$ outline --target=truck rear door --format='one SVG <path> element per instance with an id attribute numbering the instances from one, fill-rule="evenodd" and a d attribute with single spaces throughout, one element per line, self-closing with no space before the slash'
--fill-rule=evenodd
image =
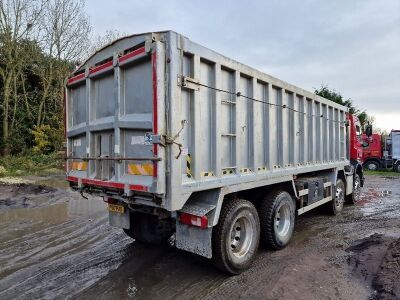
<path id="1" fill-rule="evenodd" d="M 68 80 L 67 89 L 67 112 L 68 162 L 68 180 L 76 182 L 81 186 L 94 186 L 113 189 L 122 189 L 129 195 L 139 191 L 160 194 L 165 193 L 165 180 L 164 176 L 165 162 L 164 149 L 158 145 L 153 143 L 153 136 L 160 136 L 160 129 L 165 130 L 159 124 L 163 122 L 163 101 L 164 87 L 163 80 L 164 72 L 163 45 L 159 42 L 149 40 L 121 51 L 118 43 L 108 47 L 115 47 L 115 52 L 106 47 L 103 51 L 114 54 L 98 62 L 93 61 Z M 102 56 L 101 51 L 93 57 Z"/>

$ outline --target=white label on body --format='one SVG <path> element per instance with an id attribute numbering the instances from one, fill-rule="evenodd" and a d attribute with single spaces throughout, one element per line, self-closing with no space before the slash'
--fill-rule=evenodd
<path id="1" fill-rule="evenodd" d="M 76 147 L 80 147 L 81 145 L 81 139 L 75 139 L 73 143 L 74 146 Z"/>
<path id="2" fill-rule="evenodd" d="M 144 144 L 144 136 L 132 136 L 131 141 L 131 145 L 140 144 Z"/>

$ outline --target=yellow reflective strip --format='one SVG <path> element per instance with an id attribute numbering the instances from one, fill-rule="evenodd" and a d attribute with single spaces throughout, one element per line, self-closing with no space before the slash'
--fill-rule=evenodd
<path id="1" fill-rule="evenodd" d="M 153 173 L 153 164 L 144 164 L 143 167 L 146 173 L 146 175 L 151 175 L 152 177 Z"/>
<path id="2" fill-rule="evenodd" d="M 87 168 L 87 162 L 73 162 L 71 168 L 74 170 L 85 171 Z"/>
<path id="3" fill-rule="evenodd" d="M 148 176 L 152 176 L 154 172 L 154 169 L 153 164 L 129 164 L 128 167 L 128 173 L 132 175 L 139 175 Z"/>
<path id="4" fill-rule="evenodd" d="M 137 167 L 137 165 L 133 165 L 135 164 L 131 165 L 132 174 L 135 175 L 140 175 L 140 173 Z"/>
<path id="5" fill-rule="evenodd" d="M 143 167 L 143 165 L 136 165 L 137 169 L 138 169 L 139 175 L 146 175 L 145 171 Z"/>

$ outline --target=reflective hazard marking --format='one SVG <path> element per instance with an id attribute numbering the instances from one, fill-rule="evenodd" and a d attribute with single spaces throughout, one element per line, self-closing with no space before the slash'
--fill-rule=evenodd
<path id="1" fill-rule="evenodd" d="M 186 173 L 187 177 L 191 178 L 192 177 L 191 164 L 191 158 L 190 154 L 187 154 L 186 157 Z"/>
<path id="2" fill-rule="evenodd" d="M 71 168 L 72 170 L 85 171 L 87 170 L 87 162 L 73 162 Z"/>
<path id="3" fill-rule="evenodd" d="M 138 175 L 149 176 L 153 176 L 154 172 L 154 165 L 151 163 L 147 164 L 128 164 L 128 173 L 131 175 Z"/>

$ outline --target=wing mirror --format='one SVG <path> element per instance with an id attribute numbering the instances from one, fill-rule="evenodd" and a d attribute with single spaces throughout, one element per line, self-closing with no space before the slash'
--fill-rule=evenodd
<path id="1" fill-rule="evenodd" d="M 372 125 L 368 124 L 369 125 L 366 125 L 365 129 L 365 133 L 368 137 L 372 136 Z"/>

